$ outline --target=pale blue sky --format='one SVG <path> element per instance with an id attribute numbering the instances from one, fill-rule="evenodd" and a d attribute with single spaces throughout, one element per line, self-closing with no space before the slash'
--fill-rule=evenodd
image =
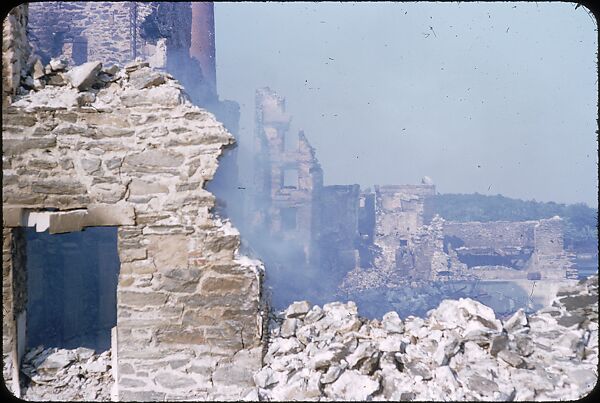
<path id="1" fill-rule="evenodd" d="M 293 130 L 304 129 L 325 172 L 325 185 L 358 183 L 362 185 L 418 183 L 423 175 L 431 176 L 440 193 L 481 193 L 542 201 L 583 202 L 597 208 L 597 145 L 596 141 L 597 89 L 596 59 L 597 37 L 595 20 L 580 6 L 576 11 L 571 3 L 295 3 L 215 3 L 218 87 L 221 99 L 237 100 L 241 106 L 241 143 L 250 144 L 254 129 L 254 89 L 267 85 L 284 96 L 293 119 Z"/>

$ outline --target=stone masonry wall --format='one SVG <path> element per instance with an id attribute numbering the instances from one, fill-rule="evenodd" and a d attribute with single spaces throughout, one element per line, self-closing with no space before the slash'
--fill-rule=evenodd
<path id="1" fill-rule="evenodd" d="M 573 256 L 566 253 L 564 249 L 563 222 L 558 216 L 553 218 L 540 220 L 534 228 L 534 242 L 535 248 L 531 260 L 530 271 L 538 271 L 545 278 L 552 279 L 577 278 L 577 269 L 575 268 Z"/>
<path id="2" fill-rule="evenodd" d="M 256 179 L 257 191 L 255 203 L 255 211 L 268 211 L 266 216 L 256 217 L 251 225 L 255 230 L 265 225 L 272 234 L 280 237 L 293 239 L 303 247 L 306 261 L 316 261 L 318 252 L 312 244 L 316 233 L 315 222 L 317 218 L 316 207 L 323 184 L 323 174 L 313 148 L 302 131 L 298 132 L 298 148 L 286 150 L 284 142 L 292 117 L 285 111 L 285 100 L 269 88 L 257 89 L 256 98 L 257 127 L 255 148 L 257 177 Z M 285 210 L 294 210 L 295 222 L 288 228 L 284 222 Z M 285 183 L 286 170 L 296 171 L 297 182 L 292 184 Z"/>
<path id="3" fill-rule="evenodd" d="M 190 55 L 192 20 L 191 2 L 40 2 L 31 4 L 29 15 L 29 36 L 43 61 L 47 62 L 50 57 L 64 57 L 69 65 L 78 64 L 92 60 L 98 60 L 108 65 L 114 63 L 123 65 L 139 57 L 148 61 L 151 67 L 167 71 L 183 84 L 193 103 L 213 113 L 232 135 L 239 136 L 239 105 L 232 101 L 222 101 L 218 99 L 214 72 L 205 72 L 198 61 Z M 219 209 L 225 210 L 224 214 L 240 225 L 242 220 L 242 200 L 238 186 L 237 149 L 233 146 L 221 159 L 220 168 L 210 186 L 210 191 L 218 197 Z M 214 38 L 214 26 L 203 26 L 195 31 L 196 39 Z M 206 57 L 212 60 L 214 69 L 214 49 L 206 48 Z M 200 7 L 201 12 L 212 13 L 212 3 Z M 194 53 L 198 58 L 203 50 L 196 48 Z M 196 18 L 208 17 L 203 15 Z"/>
<path id="4" fill-rule="evenodd" d="M 3 317 L 2 327 L 3 333 L 2 355 L 3 361 L 3 375 L 6 386 L 10 388 L 17 395 L 19 394 L 18 381 L 18 368 L 13 364 L 19 360 L 25 345 L 18 345 L 17 318 L 25 311 L 27 300 L 26 290 L 27 280 L 25 268 L 25 244 L 23 230 L 3 227 L 3 246 L 2 250 L 3 260 L 2 295 Z"/>
<path id="5" fill-rule="evenodd" d="M 157 7 L 156 2 L 34 2 L 29 5 L 30 23 L 30 39 L 38 54 L 47 63 L 51 57 L 57 57 L 62 54 L 68 57 L 71 64 L 77 64 L 92 60 L 100 60 L 108 64 L 123 64 L 139 56 L 145 56 L 146 41 L 141 36 L 141 25 L 146 17 Z"/>
<path id="6" fill-rule="evenodd" d="M 262 270 L 260 263 L 238 255 L 239 233 L 228 223 L 214 218 L 210 213 L 216 199 L 202 187 L 213 178 L 222 149 L 234 139 L 211 114 L 190 104 L 179 84 L 166 74 L 154 72 L 143 63 L 131 63 L 123 70 L 102 68 L 100 63 L 90 62 L 66 72 L 62 66 L 44 67 L 50 73 L 39 79 L 50 82 L 60 77 L 67 85 L 50 85 L 21 98 L 3 110 L 3 215 L 9 218 L 4 227 L 16 227 L 46 220 L 50 233 L 76 231 L 86 226 L 118 225 L 118 247 L 121 264 L 117 294 L 117 334 L 116 347 L 118 397 L 122 400 L 240 399 L 252 384 L 252 371 L 260 365 L 262 322 L 261 280 Z"/>
<path id="7" fill-rule="evenodd" d="M 408 247 L 412 247 L 412 238 L 423 225 L 423 211 L 424 201 L 427 196 L 435 194 L 435 185 L 424 184 L 420 185 L 407 185 L 375 186 L 375 220 L 374 243 L 380 252 L 375 256 L 374 263 L 375 267 L 391 270 L 397 267 L 396 254 L 402 242 L 406 242 Z"/>
<path id="8" fill-rule="evenodd" d="M 334 278 L 331 278 L 338 284 L 346 273 L 352 270 L 359 265 L 357 245 L 359 241 L 358 226 L 358 215 L 360 190 L 359 185 L 336 185 L 323 187 L 319 201 L 320 207 L 320 218 L 317 226 L 318 236 L 318 243 L 320 247 L 321 268 Z"/>
<path id="9" fill-rule="evenodd" d="M 463 243 L 460 248 L 462 253 L 467 253 L 471 250 L 476 254 L 484 250 L 494 251 L 498 254 L 507 255 L 528 247 L 534 251 L 526 264 L 525 270 L 520 273 L 520 277 L 535 273 L 545 279 L 553 279 L 576 278 L 576 270 L 574 266 L 572 257 L 565 252 L 563 242 L 562 220 L 558 217 L 536 221 L 510 222 L 503 221 L 493 222 L 444 222 L 444 236 L 459 238 Z M 485 278 L 508 278 L 505 267 L 500 266 L 496 270 L 491 266 L 479 273 Z"/>
<path id="10" fill-rule="evenodd" d="M 509 221 L 497 221 L 495 222 L 445 222 L 444 227 L 444 235 L 458 237 L 469 247 L 488 247 L 492 246 L 497 248 L 533 246 L 534 240 L 534 228 L 538 221 L 507 222 Z"/>
<path id="11" fill-rule="evenodd" d="M 27 70 L 31 49 L 27 39 L 25 26 L 27 26 L 28 5 L 24 4 L 12 9 L 3 21 L 2 56 L 2 106 L 3 108 L 9 104 L 13 96 L 17 95 L 20 87 L 22 70 Z"/>

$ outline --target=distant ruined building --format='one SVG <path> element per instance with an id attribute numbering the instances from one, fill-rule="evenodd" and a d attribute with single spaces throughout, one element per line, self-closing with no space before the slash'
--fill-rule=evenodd
<path id="1" fill-rule="evenodd" d="M 576 276 L 571 257 L 564 250 L 561 218 L 522 222 L 452 223 L 427 212 L 425 201 L 435 194 L 435 186 L 426 176 L 419 185 L 391 185 L 362 190 L 358 184 L 324 186 L 323 171 L 305 133 L 289 133 L 290 119 L 283 98 L 266 87 L 257 91 L 254 145 L 254 182 L 243 200 L 238 189 L 237 149 L 231 148 L 239 134 L 239 105 L 218 98 L 215 56 L 213 3 L 203 2 L 39 2 L 13 8 L 3 26 L 3 375 L 15 394 L 20 394 L 19 366 L 28 347 L 28 331 L 44 326 L 26 321 L 46 315 L 49 304 L 60 306 L 52 337 L 62 341 L 82 330 L 77 316 L 84 308 L 84 297 L 94 300 L 95 325 L 106 327 L 105 338 L 112 350 L 113 398 L 131 401 L 208 399 L 239 400 L 256 390 L 252 375 L 261 367 L 265 339 L 266 311 L 261 263 L 239 253 L 243 243 L 239 233 L 221 214 L 248 230 L 251 246 L 265 263 L 274 288 L 285 284 L 284 304 L 342 290 L 404 286 L 410 282 L 461 279 L 562 279 Z M 83 258 L 74 237 L 106 229 L 101 243 L 87 242 Z M 48 237 L 73 236 L 36 249 L 45 239 L 27 240 L 32 233 L 48 231 Z M 99 284 L 89 288 L 81 266 L 91 261 Z M 118 258 L 110 280 L 105 267 L 108 246 Z M 49 262 L 60 262 L 69 269 L 54 277 Z M 29 311 L 31 301 L 38 301 L 38 312 Z"/>
<path id="2" fill-rule="evenodd" d="M 421 184 L 375 186 L 373 191 L 360 189 L 359 185 L 323 185 L 323 172 L 312 148 L 303 132 L 298 133 L 297 140 L 287 132 L 292 117 L 285 111 L 285 100 L 269 88 L 261 88 L 256 92 L 256 121 L 254 161 L 255 183 L 251 213 L 247 226 L 269 238 L 263 243 L 272 245 L 276 240 L 290 240 L 288 248 L 296 248 L 296 254 L 284 256 L 301 256 L 294 264 L 305 264 L 292 270 L 314 271 L 324 274 L 319 280 L 333 289 L 354 290 L 383 287 L 397 287 L 416 281 L 539 279 L 559 280 L 577 278 L 572 257 L 564 251 L 562 221 L 558 218 L 521 222 L 450 222 L 426 210 L 426 199 L 437 194 L 430 178 L 424 177 Z M 287 264 L 275 258 L 272 264 Z M 267 247 L 263 254 L 270 255 Z"/>
<path id="3" fill-rule="evenodd" d="M 268 235 L 269 242 L 254 241 L 253 248 L 284 273 L 286 267 L 299 266 L 293 271 L 311 276 L 325 271 L 337 283 L 353 270 L 373 269 L 383 273 L 395 273 L 393 283 L 414 279 L 419 280 L 504 277 L 557 278 L 575 276 L 571 261 L 562 251 L 562 233 L 558 225 L 538 223 L 537 240 L 547 231 L 558 239 L 550 249 L 537 249 L 533 242 L 518 252 L 503 250 L 501 238 L 487 237 L 487 252 L 469 247 L 469 237 L 448 242 L 457 227 L 471 228 L 475 235 L 496 228 L 496 223 L 442 223 L 424 221 L 425 198 L 435 195 L 435 186 L 425 177 L 422 184 L 377 186 L 372 190 L 361 190 L 358 185 L 323 186 L 323 171 L 304 132 L 289 133 L 291 115 L 286 112 L 284 99 L 267 87 L 256 92 L 256 124 L 253 153 L 254 184 L 243 193 L 238 188 L 237 149 L 229 150 L 220 161 L 220 168 L 208 188 L 218 194 L 217 211 L 224 207 L 227 215 L 249 231 L 253 240 Z M 121 64 L 139 58 L 149 61 L 151 67 L 169 72 L 182 83 L 194 102 L 212 112 L 234 136 L 239 137 L 239 107 L 235 102 L 218 100 L 216 83 L 214 20 L 213 3 L 207 2 L 42 2 L 30 4 L 29 35 L 34 50 L 46 62 L 60 54 L 76 64 L 92 60 Z M 523 262 L 529 247 L 533 248 L 526 265 L 514 266 L 513 261 Z M 555 273 L 553 263 L 560 263 L 565 272 Z M 474 258 L 482 263 L 473 266 Z"/>

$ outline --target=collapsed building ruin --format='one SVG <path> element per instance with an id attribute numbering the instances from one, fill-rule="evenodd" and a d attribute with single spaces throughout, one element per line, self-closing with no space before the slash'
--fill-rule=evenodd
<path id="1" fill-rule="evenodd" d="M 261 366 L 263 307 L 261 292 L 262 264 L 238 253 L 240 233 L 227 222 L 214 216 L 215 197 L 203 188 L 217 172 L 217 158 L 235 139 L 212 114 L 195 106 L 170 74 L 152 69 L 147 62 L 132 61 L 134 54 L 107 49 L 114 61 L 126 62 L 124 69 L 92 60 L 70 69 L 62 58 L 43 61 L 33 53 L 27 39 L 28 5 L 13 8 L 3 24 L 3 365 L 5 382 L 19 396 L 22 378 L 19 369 L 32 329 L 36 328 L 34 313 L 28 310 L 29 292 L 40 293 L 28 279 L 29 264 L 40 257 L 28 256 L 27 226 L 54 234 L 76 232 L 92 227 L 111 227 L 118 252 L 118 279 L 111 337 L 115 400 L 166 400 L 187 398 L 240 399 L 252 385 L 252 373 Z M 114 15 L 114 25 L 103 31 L 119 35 L 118 22 L 125 19 L 127 7 L 156 7 L 149 3 L 135 5 L 122 3 L 32 3 L 32 19 L 44 27 L 43 15 L 72 19 L 73 24 L 87 23 L 78 17 L 85 15 L 88 22 L 100 14 Z M 100 56 L 107 47 L 99 31 L 89 35 L 86 47 L 79 38 L 63 48 L 72 49 L 75 62 Z M 62 284 L 64 303 L 58 316 L 70 317 L 81 302 Z M 45 265 L 44 270 L 52 271 L 60 284 L 66 268 Z M 84 320 L 74 332 L 86 332 Z M 33 27 L 39 40 L 46 36 Z M 135 43 L 134 38 L 124 37 L 123 42 Z M 52 249 L 68 247 L 57 242 Z"/>
<path id="2" fill-rule="evenodd" d="M 192 102 L 211 112 L 235 138 L 239 138 L 239 106 L 235 101 L 219 99 L 216 80 L 216 59 L 213 2 L 73 2 L 49 1 L 29 4 L 28 37 L 36 55 L 40 57 L 42 63 L 48 63 L 52 57 L 60 57 L 72 65 L 80 64 L 90 61 L 100 61 L 107 65 L 116 64 L 123 65 L 137 58 L 145 59 L 152 68 L 172 74 L 184 87 Z M 220 161 L 220 167 L 208 190 L 218 195 L 218 210 L 226 209 L 227 216 L 237 219 L 241 218 L 243 201 L 237 188 L 238 182 L 237 150 L 232 144 Z M 31 86 L 37 85 L 34 76 Z"/>
<path id="3" fill-rule="evenodd" d="M 562 221 L 559 217 L 526 222 L 449 222 L 427 210 L 427 198 L 436 195 L 435 187 L 430 178 L 424 177 L 421 184 L 376 186 L 373 191 L 360 189 L 359 185 L 324 185 L 322 169 L 303 131 L 298 132 L 298 140 L 293 147 L 287 146 L 291 116 L 286 112 L 284 99 L 269 88 L 261 88 L 256 94 L 255 180 L 253 212 L 248 225 L 256 232 L 270 235 L 271 239 L 288 239 L 293 242 L 301 257 L 298 261 L 314 267 L 343 289 L 355 289 L 381 287 L 396 287 L 415 281 L 484 280 L 526 279 L 533 280 L 561 280 L 577 278 L 572 256 L 564 251 Z"/>
<path id="4" fill-rule="evenodd" d="M 307 283 L 320 282 L 321 289 L 402 286 L 407 281 L 492 278 L 556 279 L 574 276 L 563 247 L 560 219 L 513 223 L 452 223 L 437 217 L 427 221 L 424 201 L 436 191 L 428 177 L 419 185 L 376 186 L 372 192 L 355 185 L 323 185 L 323 172 L 305 133 L 288 134 L 291 116 L 286 112 L 284 99 L 268 89 L 258 90 L 255 183 L 245 202 L 237 191 L 236 149 L 230 149 L 238 132 L 239 108 L 235 102 L 219 100 L 216 85 L 213 13 L 211 3 L 47 2 L 16 7 L 5 21 L 3 41 L 3 344 L 4 377 L 17 395 L 20 387 L 19 365 L 31 340 L 28 332 L 40 326 L 28 303 L 49 303 L 46 292 L 32 283 L 31 263 L 42 258 L 31 249 L 44 241 L 32 231 L 48 231 L 49 238 L 85 230 L 89 235 L 101 227 L 110 227 L 109 243 L 118 259 L 111 315 L 111 299 L 105 299 L 109 320 L 101 326 L 112 345 L 114 400 L 239 399 L 255 386 L 252 376 L 261 366 L 265 305 L 262 289 L 262 264 L 239 253 L 240 234 L 219 214 L 227 201 L 226 214 L 257 235 L 252 246 L 267 263 L 268 274 L 290 283 L 302 277 L 288 298 L 307 295 Z M 64 297 L 62 314 L 74 315 L 77 293 Z M 49 246 L 70 259 L 79 244 Z M 499 236 L 514 232 L 518 238 L 499 242 Z M 70 285 L 66 277 L 56 280 L 65 291 Z M 70 337 L 86 329 L 69 329 Z"/>

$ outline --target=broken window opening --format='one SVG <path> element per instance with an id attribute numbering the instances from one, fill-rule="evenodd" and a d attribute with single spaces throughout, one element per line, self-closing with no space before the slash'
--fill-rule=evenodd
<path id="1" fill-rule="evenodd" d="M 298 169 L 296 168 L 287 168 L 283 170 L 282 176 L 282 188 L 287 189 L 298 189 Z"/>
<path id="2" fill-rule="evenodd" d="M 299 143 L 298 134 L 291 130 L 289 130 L 284 133 L 283 139 L 284 145 L 284 151 L 289 152 L 293 152 L 298 151 L 299 147 Z"/>
<path id="3" fill-rule="evenodd" d="M 26 345 L 29 349 L 37 346 L 66 348 L 87 347 L 99 351 L 108 350 L 111 346 L 111 328 L 116 326 L 116 292 L 120 265 L 117 249 L 117 227 L 90 227 L 82 231 L 62 234 L 51 234 L 47 231 L 37 233 L 34 228 L 26 228 L 27 252 L 27 292 L 28 296 L 26 317 L 27 327 Z"/>

